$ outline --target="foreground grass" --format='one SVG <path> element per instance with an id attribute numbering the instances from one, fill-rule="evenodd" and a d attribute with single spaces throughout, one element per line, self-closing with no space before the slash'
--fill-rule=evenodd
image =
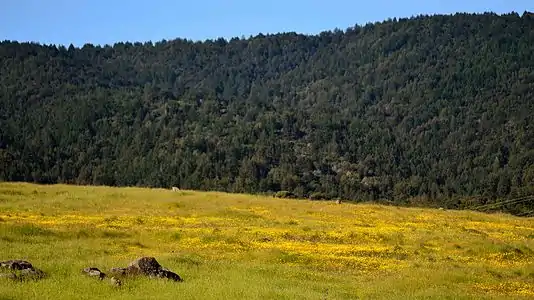
<path id="1" fill-rule="evenodd" d="M 45 186 L 15 183 L 0 183 L 0 260 L 26 259 L 52 276 L 39 282 L 18 283 L 0 280 L 0 299 L 198 299 L 421 299 L 426 298 L 453 299 L 528 299 L 534 297 L 534 219 L 500 215 L 486 215 L 474 212 L 388 207 L 365 204 L 354 205 L 298 200 L 284 200 L 257 196 L 185 191 L 179 192 L 157 189 L 90 187 L 59 185 Z M 127 281 L 119 290 L 106 283 L 81 276 L 80 269 L 93 265 L 105 271 L 111 267 L 127 265 L 129 261 L 144 255 L 154 256 L 165 266 L 181 275 L 186 281 L 181 283 L 141 279 Z"/>

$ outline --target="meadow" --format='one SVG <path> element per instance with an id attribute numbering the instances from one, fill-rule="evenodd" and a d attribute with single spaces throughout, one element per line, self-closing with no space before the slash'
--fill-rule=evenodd
<path id="1" fill-rule="evenodd" d="M 0 279 L 0 299 L 308 299 L 534 299 L 534 219 L 500 214 L 486 214 L 468 211 L 440 210 L 319 201 L 280 199 L 270 197 L 212 192 L 174 191 L 160 189 L 122 188 L 16 183 L 0 183 L 0 260 L 25 259 L 49 274 L 46 279 L 21 283 Z M 139 256 L 154 256 L 164 266 L 177 273 L 185 280 L 181 283 L 145 278 L 125 280 L 122 287 L 115 287 L 106 282 L 83 276 L 80 270 L 91 265 L 107 272 L 109 268 L 124 266 Z"/>

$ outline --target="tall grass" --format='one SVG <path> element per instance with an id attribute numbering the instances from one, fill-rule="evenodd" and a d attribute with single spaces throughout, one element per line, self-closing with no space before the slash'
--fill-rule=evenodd
<path id="1" fill-rule="evenodd" d="M 528 299 L 534 297 L 534 220 L 501 214 L 490 215 L 465 211 L 442 211 L 429 209 L 388 207 L 368 204 L 336 204 L 332 202 L 281 199 L 258 196 L 188 191 L 175 192 L 157 189 L 94 187 L 59 185 L 39 185 L 20 183 L 0 183 L 0 260 L 27 259 L 51 276 L 41 281 L 20 283 L 0 279 L 0 299 L 261 299 Z M 144 255 L 154 256 L 166 267 L 178 273 L 186 282 L 178 283 L 140 278 L 125 281 L 121 288 L 82 276 L 80 270 L 92 265 L 106 272 L 109 268 L 127 265 L 129 261 Z"/>

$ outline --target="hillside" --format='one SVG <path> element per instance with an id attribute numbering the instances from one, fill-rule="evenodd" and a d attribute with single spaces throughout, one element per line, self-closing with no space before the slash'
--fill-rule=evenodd
<path id="1" fill-rule="evenodd" d="M 48 275 L 39 281 L 13 282 L 0 276 L 0 299 L 311 299 L 532 299 L 534 295 L 534 219 L 514 217 L 507 214 L 485 214 L 476 212 L 392 207 L 369 204 L 337 204 L 333 202 L 279 199 L 269 197 L 234 194 L 154 189 L 0 183 L 0 260 L 25 259 Z M 180 275 L 184 281 L 179 283 L 157 279 L 125 278 L 121 288 L 114 288 L 107 278 L 102 281 L 82 275 L 81 269 L 94 266 L 107 273 L 113 267 L 124 266 L 139 256 L 154 256 L 163 265 Z"/>
<path id="2" fill-rule="evenodd" d="M 118 43 L 112 46 L 85 45 L 81 48 L 3 41 L 0 46 L 0 180 L 125 186 L 178 187 L 189 189 L 255 193 L 288 191 L 299 197 L 386 200 L 396 203 L 460 208 L 534 194 L 534 15 L 526 12 L 522 15 L 470 14 L 425 16 L 387 21 L 312 35 L 289 33 L 197 42 L 180 39 L 151 43 Z M 512 212 L 533 210 L 532 204 L 523 204 L 503 208 Z"/>

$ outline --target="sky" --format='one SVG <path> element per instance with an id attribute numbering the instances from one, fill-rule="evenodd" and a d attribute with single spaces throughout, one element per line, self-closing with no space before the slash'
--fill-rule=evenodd
<path id="1" fill-rule="evenodd" d="M 160 0 L 0 0 L 0 40 L 32 41 L 47 44 L 82 46 L 86 43 L 103 45 L 118 42 L 137 42 L 169 40 L 180 38 L 195 40 L 215 39 L 220 37 L 227 38 L 282 32 L 295 32 L 307 34 L 316 34 L 326 30 L 341 29 L 396 17 L 408 17 L 421 14 L 451 14 L 457 12 L 494 12 L 500 14 L 515 11 L 521 15 L 524 11 L 534 11 L 534 0 L 370 0 L 366 1 L 348 0 Z"/>

